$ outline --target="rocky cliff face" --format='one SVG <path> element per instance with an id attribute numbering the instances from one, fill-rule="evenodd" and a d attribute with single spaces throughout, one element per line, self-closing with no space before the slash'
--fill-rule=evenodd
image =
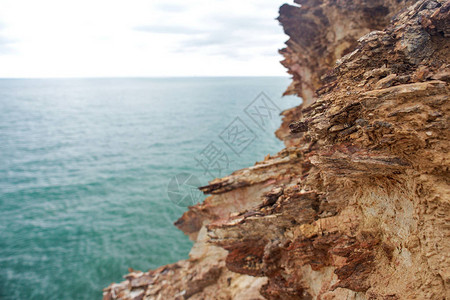
<path id="1" fill-rule="evenodd" d="M 450 214 L 449 161 L 450 1 L 436 0 L 405 1 L 399 0 L 296 0 L 298 6 L 282 5 L 279 20 L 290 37 L 286 48 L 281 51 L 285 58 L 283 64 L 293 76 L 293 82 L 286 92 L 300 95 L 306 102 L 284 113 L 284 121 L 277 133 L 288 147 L 275 156 L 202 187 L 202 191 L 211 195 L 202 203 L 191 208 L 174 224 L 196 241 L 188 260 L 147 272 L 131 272 L 123 283 L 109 285 L 104 292 L 105 299 L 450 299 Z"/>

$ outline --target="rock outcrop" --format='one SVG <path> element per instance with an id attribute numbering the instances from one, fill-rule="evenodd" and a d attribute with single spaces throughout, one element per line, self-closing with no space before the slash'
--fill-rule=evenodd
<path id="1" fill-rule="evenodd" d="M 290 37 L 286 48 L 281 51 L 285 58 L 283 64 L 293 76 L 293 83 L 287 92 L 301 96 L 306 102 L 285 112 L 283 123 L 276 134 L 285 142 L 287 148 L 252 167 L 238 171 L 224 178 L 215 180 L 201 190 L 211 195 L 202 203 L 190 208 L 175 224 L 196 242 L 187 260 L 146 272 L 131 272 L 124 282 L 111 285 L 103 291 L 105 299 L 450 299 L 450 218 L 449 155 L 450 1 L 436 0 L 405 1 L 399 0 L 296 0 L 300 6 L 282 5 L 279 20 Z"/>

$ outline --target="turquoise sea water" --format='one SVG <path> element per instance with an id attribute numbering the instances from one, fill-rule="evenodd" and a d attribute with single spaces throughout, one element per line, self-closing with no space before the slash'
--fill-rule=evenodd
<path id="1" fill-rule="evenodd" d="M 0 79 L 0 299 L 101 299 L 101 290 L 111 282 L 120 281 L 129 268 L 145 270 L 186 258 L 192 243 L 171 224 L 187 209 L 169 200 L 167 189 L 170 179 L 180 173 L 193 174 L 203 185 L 214 176 L 225 175 L 236 169 L 252 165 L 269 153 L 273 154 L 282 149 L 282 144 L 272 133 L 281 121 L 269 99 L 281 110 L 299 104 L 299 98 L 280 96 L 290 81 L 284 77 L 256 77 L 250 78 L 91 79 Z M 211 155 L 213 149 L 229 159 L 227 164 L 205 171 L 204 164 Z M 230 140 L 230 132 L 243 124 L 249 135 L 245 138 Z M 257 96 L 263 91 L 267 96 L 263 102 Z M 255 107 L 262 115 L 251 113 Z"/>

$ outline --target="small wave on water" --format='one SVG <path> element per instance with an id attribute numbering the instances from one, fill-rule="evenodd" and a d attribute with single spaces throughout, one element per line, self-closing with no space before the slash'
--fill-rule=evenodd
<path id="1" fill-rule="evenodd" d="M 195 159 L 209 145 L 215 145 L 230 157 L 230 165 L 221 171 L 221 176 L 260 160 L 268 153 L 273 154 L 282 149 L 282 143 L 276 139 L 273 133 L 280 121 L 277 111 L 273 127 L 262 128 L 243 111 L 263 91 L 281 110 L 299 104 L 298 98 L 280 98 L 290 79 L 282 77 L 248 78 L 97 79 L 19 80 L 0 79 L 0 299 L 101 299 L 102 288 L 115 281 L 120 281 L 129 268 L 145 270 L 186 258 L 192 244 L 185 235 L 173 226 L 173 222 L 185 211 L 186 207 L 174 204 L 168 197 L 167 188 L 170 179 L 180 173 L 194 174 L 203 185 L 219 173 L 207 174 Z M 230 149 L 223 132 L 236 118 L 243 122 L 254 135 L 245 149 Z"/>

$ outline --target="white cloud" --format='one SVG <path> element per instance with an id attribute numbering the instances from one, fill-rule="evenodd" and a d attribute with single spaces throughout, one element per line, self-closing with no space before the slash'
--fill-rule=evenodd
<path id="1" fill-rule="evenodd" d="M 285 75 L 283 67 L 278 62 L 281 58 L 276 52 L 287 38 L 276 20 L 278 8 L 284 1 L 264 0 L 208 0 L 177 1 L 173 0 L 130 0 L 126 1 L 106 0 L 0 0 L 0 64 L 0 77 L 87 77 L 110 76 L 170 76 L 245 75 Z"/>

